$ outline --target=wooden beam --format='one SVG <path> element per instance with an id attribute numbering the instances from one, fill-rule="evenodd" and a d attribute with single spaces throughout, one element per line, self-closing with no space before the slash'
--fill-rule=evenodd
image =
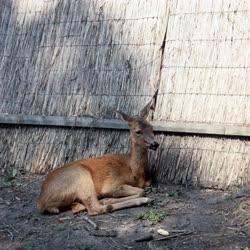
<path id="1" fill-rule="evenodd" d="M 171 122 L 155 121 L 152 123 L 155 131 L 183 133 L 200 134 L 223 135 L 224 136 L 244 136 L 249 137 L 250 135 L 250 125 L 241 125 L 243 126 L 238 125 L 216 124 L 203 123 L 193 122 L 192 123 L 188 122 L 184 123 L 185 122 Z"/>
<path id="2" fill-rule="evenodd" d="M 117 129 L 128 129 L 127 124 L 122 121 L 118 119 L 98 119 L 90 117 L 74 117 L 52 116 L 28 115 L 2 114 L 0 114 L 0 124 L 28 125 L 43 126 L 52 126 L 73 127 L 94 128 Z M 250 137 L 250 125 L 239 126 L 222 124 L 195 123 L 191 123 L 158 121 L 153 121 L 152 124 L 155 131 L 162 132 L 184 133 L 199 134 L 221 135 L 226 136 L 241 136 Z"/>

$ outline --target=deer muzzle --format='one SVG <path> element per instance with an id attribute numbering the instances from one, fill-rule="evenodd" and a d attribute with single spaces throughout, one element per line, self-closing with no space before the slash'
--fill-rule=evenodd
<path id="1" fill-rule="evenodd" d="M 157 150 L 158 146 L 159 148 L 159 143 L 155 141 L 154 142 L 150 144 L 149 149 L 154 150 L 154 151 Z"/>

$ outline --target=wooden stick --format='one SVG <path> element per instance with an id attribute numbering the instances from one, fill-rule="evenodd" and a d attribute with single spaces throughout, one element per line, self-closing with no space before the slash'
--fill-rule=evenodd
<path id="1" fill-rule="evenodd" d="M 157 239 L 152 240 L 154 241 L 158 241 L 167 240 L 174 238 L 178 238 L 177 237 L 189 235 L 195 233 L 192 231 L 188 231 L 184 232 L 184 230 L 182 233 L 178 233 L 178 234 L 171 235 Z"/>
<path id="2" fill-rule="evenodd" d="M 87 216 L 85 215 L 81 216 L 81 218 L 87 222 L 96 230 L 100 229 L 99 228 L 97 224 Z"/>

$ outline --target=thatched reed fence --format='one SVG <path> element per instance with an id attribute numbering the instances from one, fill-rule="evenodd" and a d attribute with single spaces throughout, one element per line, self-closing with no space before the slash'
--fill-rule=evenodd
<path id="1" fill-rule="evenodd" d="M 63 163 L 76 159 L 109 152 L 126 152 L 129 147 L 128 133 L 116 118 L 114 111 L 118 109 L 136 115 L 158 88 L 156 109 L 152 117 L 161 146 L 157 154 L 152 155 L 152 172 L 158 181 L 222 188 L 245 185 L 250 182 L 250 111 L 250 91 L 249 78 L 250 62 L 249 1 L 233 0 L 222 1 L 198 0 L 179 1 L 175 0 L 135 0 L 127 1 L 77 0 L 73 1 L 59 0 L 1 0 L 0 5 L 0 120 L 0 146 L 1 170 L 13 167 L 35 172 L 45 172 Z"/>

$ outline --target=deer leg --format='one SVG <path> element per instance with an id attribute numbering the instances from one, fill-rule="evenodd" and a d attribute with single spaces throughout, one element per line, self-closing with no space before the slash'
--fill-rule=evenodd
<path id="1" fill-rule="evenodd" d="M 82 211 L 86 211 L 86 208 L 82 203 L 76 202 L 71 205 L 71 209 L 73 213 L 74 214 L 78 213 Z"/>
<path id="2" fill-rule="evenodd" d="M 144 195 L 144 189 L 136 187 L 135 187 L 128 185 L 123 185 L 121 186 L 114 191 L 111 195 L 111 196 L 116 198 L 121 197 L 127 197 L 137 195 L 137 197 L 143 197 Z"/>
<path id="3" fill-rule="evenodd" d="M 58 208 L 54 207 L 49 207 L 46 209 L 48 213 L 54 214 L 58 214 L 60 212 Z"/>
<path id="4" fill-rule="evenodd" d="M 83 208 L 86 208 L 89 215 L 93 215 L 102 214 L 110 211 L 110 206 L 108 205 L 102 205 L 98 200 L 93 180 L 91 175 L 89 171 L 87 170 L 83 170 L 84 174 L 81 180 L 80 181 L 80 185 L 77 185 L 78 191 L 76 195 L 76 199 L 79 200 L 80 205 L 77 204 L 77 206 L 75 210 L 77 212 L 83 210 Z M 82 188 L 78 188 L 80 186 Z M 73 208 L 72 211 L 74 212 Z"/>
<path id="5" fill-rule="evenodd" d="M 126 201 L 122 202 L 116 203 L 109 205 L 110 212 L 122 209 L 133 207 L 139 206 L 150 203 L 153 200 L 147 197 L 140 197 L 138 198 L 130 199 Z"/>
<path id="6" fill-rule="evenodd" d="M 144 190 L 141 188 L 139 188 L 127 185 L 123 185 L 120 187 L 114 192 L 112 194 L 113 197 L 124 197 L 122 198 L 105 198 L 100 200 L 100 203 L 104 205 L 104 204 L 107 205 L 113 204 L 120 203 L 126 204 L 124 202 L 132 200 L 135 202 L 135 199 L 138 198 L 142 197 L 144 194 Z M 142 202 L 143 200 L 140 199 L 136 201 Z M 132 206 L 134 206 L 133 204 Z"/>
<path id="7" fill-rule="evenodd" d="M 50 203 L 49 201 L 47 205 L 46 203 L 46 208 L 45 206 L 44 211 L 46 211 L 51 214 L 58 214 L 60 212 L 60 208 L 64 207 L 64 203 L 60 201 L 50 201 Z"/>
<path id="8" fill-rule="evenodd" d="M 104 198 L 100 200 L 99 199 L 100 204 L 105 205 L 117 203 L 123 202 L 129 200 L 136 198 L 141 197 L 140 195 L 136 194 L 137 195 L 127 196 L 129 197 L 117 198 Z"/>

